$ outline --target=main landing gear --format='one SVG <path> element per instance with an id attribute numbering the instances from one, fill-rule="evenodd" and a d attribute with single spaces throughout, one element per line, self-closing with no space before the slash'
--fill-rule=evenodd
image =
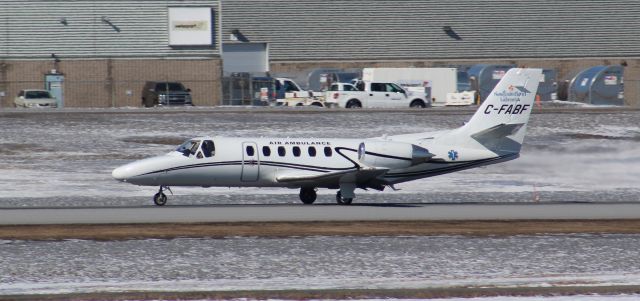
<path id="1" fill-rule="evenodd" d="M 314 188 L 304 187 L 300 189 L 300 193 L 299 196 L 301 201 L 305 204 L 313 204 L 315 201 L 317 197 L 316 188 Z"/>
<path id="2" fill-rule="evenodd" d="M 316 188 L 313 188 L 305 187 L 300 189 L 300 193 L 299 196 L 301 201 L 305 204 L 309 205 L 314 203 L 317 197 Z M 336 195 L 336 202 L 340 205 L 350 205 L 353 200 L 352 196 L 351 198 L 343 198 L 342 195 L 341 191 L 339 190 Z"/>
<path id="3" fill-rule="evenodd" d="M 159 192 L 154 195 L 153 200 L 156 206 L 163 206 L 165 205 L 167 201 L 167 197 L 163 192 L 168 190 L 168 191 L 172 193 L 171 189 L 169 187 L 165 186 L 160 186 L 159 191 Z"/>

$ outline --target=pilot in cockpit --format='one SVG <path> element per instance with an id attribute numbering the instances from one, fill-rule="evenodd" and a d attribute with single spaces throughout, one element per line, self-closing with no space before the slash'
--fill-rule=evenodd
<path id="1" fill-rule="evenodd" d="M 202 142 L 201 149 L 204 156 L 204 157 L 208 157 L 207 158 L 215 155 L 215 146 L 212 140 L 205 140 Z"/>
<path id="2" fill-rule="evenodd" d="M 200 140 L 188 140 L 179 146 L 176 150 L 181 153 L 185 156 L 188 157 L 194 154 L 198 159 L 206 157 L 209 158 L 215 154 L 215 146 L 212 140 L 205 140 L 201 142 Z"/>

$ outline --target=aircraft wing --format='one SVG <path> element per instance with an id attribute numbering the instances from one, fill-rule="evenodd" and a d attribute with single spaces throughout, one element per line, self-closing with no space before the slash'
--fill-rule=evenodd
<path id="1" fill-rule="evenodd" d="M 325 173 L 321 173 L 304 171 L 286 171 L 276 176 L 276 181 L 284 183 L 312 183 L 316 186 L 326 186 L 327 183 L 335 183 L 336 185 L 340 182 L 354 182 L 360 184 L 366 183 L 377 177 L 386 173 L 389 169 L 384 168 L 362 167 L 361 168 L 342 171 L 338 171 Z"/>

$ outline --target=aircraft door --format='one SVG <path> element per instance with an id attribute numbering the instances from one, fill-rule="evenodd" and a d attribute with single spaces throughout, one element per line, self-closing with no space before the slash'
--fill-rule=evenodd
<path id="1" fill-rule="evenodd" d="M 253 142 L 242 142 L 242 151 L 243 155 L 242 166 L 241 180 L 246 182 L 253 181 L 257 181 L 259 176 L 259 158 L 257 144 Z"/>

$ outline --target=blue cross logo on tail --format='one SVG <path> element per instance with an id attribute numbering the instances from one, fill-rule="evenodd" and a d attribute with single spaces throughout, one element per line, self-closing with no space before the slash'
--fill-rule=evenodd
<path id="1" fill-rule="evenodd" d="M 453 161 L 457 160 L 458 158 L 458 152 L 454 150 L 450 150 L 448 153 L 448 157 Z"/>

